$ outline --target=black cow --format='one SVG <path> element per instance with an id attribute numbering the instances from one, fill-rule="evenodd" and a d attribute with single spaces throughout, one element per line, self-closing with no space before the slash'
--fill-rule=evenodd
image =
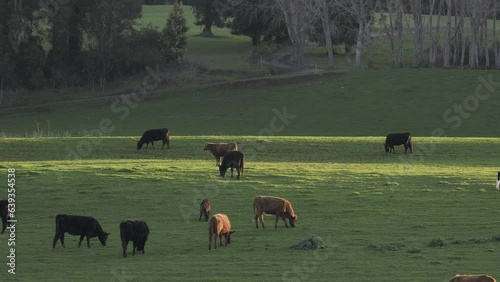
<path id="1" fill-rule="evenodd" d="M 127 257 L 127 252 L 126 252 L 129 241 L 133 241 L 133 248 L 132 255 L 135 255 L 136 249 L 144 254 L 145 244 L 148 238 L 149 233 L 149 229 L 145 221 L 137 219 L 128 219 L 120 222 L 120 235 L 122 243 L 123 253 L 123 258 Z"/>
<path id="2" fill-rule="evenodd" d="M 409 149 L 411 154 L 412 152 L 412 138 L 411 134 L 408 132 L 406 133 L 391 133 L 387 135 L 386 140 L 384 144 L 385 152 L 390 152 L 392 149 L 393 153 L 395 153 L 394 146 L 404 145 L 405 149 L 405 153 L 406 155 L 408 149 Z"/>
<path id="3" fill-rule="evenodd" d="M 154 148 L 154 142 L 152 141 L 163 141 L 163 143 L 162 150 L 166 143 L 167 145 L 167 149 L 171 148 L 170 147 L 170 144 L 169 131 L 166 127 L 162 129 L 154 129 L 148 130 L 144 132 L 141 138 L 137 143 L 137 150 L 140 150 L 144 144 L 146 144 L 148 149 L 149 143 L 151 143 L 153 148 Z"/>
<path id="4" fill-rule="evenodd" d="M 219 167 L 220 175 L 221 177 L 225 177 L 226 172 L 228 168 L 231 168 L 231 177 L 233 177 L 233 169 L 236 168 L 238 174 L 236 179 L 240 179 L 240 174 L 243 175 L 244 167 L 244 155 L 242 152 L 238 151 L 230 151 L 225 155 L 221 164 Z"/>
<path id="5" fill-rule="evenodd" d="M 496 185 L 496 189 L 499 190 L 500 188 L 500 171 L 499 171 L 497 176 Z"/>
<path id="6" fill-rule="evenodd" d="M 9 216 L 8 205 L 8 201 L 6 200 L 0 200 L 0 217 L 2 221 L 2 229 L 1 234 L 3 234 L 7 226 L 7 222 L 10 218 Z"/>
<path id="7" fill-rule="evenodd" d="M 90 249 L 90 238 L 97 237 L 103 246 L 106 246 L 106 241 L 108 237 L 109 233 L 104 232 L 98 221 L 92 217 L 61 214 L 58 214 L 55 219 L 56 225 L 56 233 L 53 242 L 53 248 L 55 248 L 58 239 L 60 239 L 62 247 L 65 248 L 64 241 L 64 234 L 68 233 L 72 235 L 80 235 L 80 239 L 78 245 L 80 248 L 82 240 L 86 235 L 87 239 L 87 245 Z"/>

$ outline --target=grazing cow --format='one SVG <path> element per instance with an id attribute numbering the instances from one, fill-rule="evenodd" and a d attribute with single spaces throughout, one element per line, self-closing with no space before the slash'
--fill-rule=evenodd
<path id="1" fill-rule="evenodd" d="M 228 168 L 231 168 L 231 177 L 233 177 L 233 169 L 236 168 L 238 174 L 236 179 L 240 179 L 240 174 L 243 175 L 244 167 L 244 154 L 239 151 L 230 151 L 225 155 L 221 164 L 219 167 L 220 175 L 221 177 L 225 177 L 226 172 Z"/>
<path id="2" fill-rule="evenodd" d="M 208 222 L 209 244 L 208 249 L 211 250 L 212 239 L 215 247 L 213 248 L 217 249 L 217 237 L 219 237 L 220 245 L 222 247 L 222 238 L 224 235 L 225 241 L 225 246 L 231 243 L 231 235 L 235 233 L 235 231 L 231 231 L 231 224 L 229 219 L 226 214 L 216 214 L 211 216 Z"/>
<path id="3" fill-rule="evenodd" d="M 237 151 L 239 146 L 235 143 L 206 143 L 205 146 L 204 150 L 209 150 L 215 158 L 216 162 L 216 166 L 220 165 L 221 158 L 223 158 L 227 152 L 232 151 Z"/>
<path id="4" fill-rule="evenodd" d="M 458 274 L 449 280 L 449 282 L 496 282 L 496 279 L 491 276 L 487 275 L 460 275 Z"/>
<path id="5" fill-rule="evenodd" d="M 291 204 L 289 201 L 283 198 L 268 196 L 256 196 L 253 201 L 254 213 L 254 218 L 257 230 L 258 228 L 258 221 L 260 220 L 263 229 L 264 227 L 263 220 L 263 214 L 272 214 L 276 215 L 275 228 L 277 228 L 277 224 L 280 217 L 281 217 L 287 229 L 288 227 L 286 220 L 288 218 L 291 226 L 295 228 L 295 223 L 298 219 L 297 215 L 295 214 Z"/>
<path id="6" fill-rule="evenodd" d="M 202 216 L 204 217 L 205 221 L 208 221 L 209 217 L 209 212 L 210 214 L 211 207 L 210 203 L 208 199 L 205 199 L 201 202 L 200 207 L 200 213 L 199 220 L 201 220 Z"/>
<path id="7" fill-rule="evenodd" d="M 3 234 L 7 226 L 7 221 L 10 220 L 8 206 L 8 201 L 6 200 L 0 200 L 0 217 L 2 221 L 2 229 L 1 234 Z"/>
<path id="8" fill-rule="evenodd" d="M 144 254 L 146 241 L 148 240 L 149 230 L 148 226 L 145 221 L 137 219 L 128 219 L 120 222 L 120 235 L 122 243 L 123 255 L 124 258 L 127 257 L 127 248 L 129 241 L 133 241 L 133 248 L 132 255 L 135 255 L 136 249 Z"/>
<path id="9" fill-rule="evenodd" d="M 58 239 L 60 239 L 62 247 L 65 248 L 64 241 L 64 234 L 68 233 L 72 235 L 80 235 L 80 239 L 78 245 L 80 248 L 82 240 L 86 236 L 87 238 L 87 245 L 90 249 L 90 238 L 97 237 L 103 246 L 106 246 L 106 241 L 108 237 L 109 233 L 104 232 L 98 221 L 92 217 L 61 214 L 58 214 L 55 219 L 56 225 L 56 233 L 53 242 L 53 248 L 55 248 Z"/>
<path id="10" fill-rule="evenodd" d="M 500 188 L 500 171 L 499 171 L 497 176 L 496 185 L 496 189 L 499 190 Z"/>
<path id="11" fill-rule="evenodd" d="M 140 150 L 144 144 L 146 144 L 148 149 L 149 143 L 151 143 L 153 148 L 154 148 L 154 142 L 152 141 L 163 141 L 163 143 L 162 150 L 166 143 L 167 145 L 167 149 L 171 148 L 170 147 L 170 144 L 169 131 L 166 127 L 162 129 L 153 129 L 145 131 L 140 139 L 137 144 L 137 150 Z"/>
<path id="12" fill-rule="evenodd" d="M 386 140 L 384 144 L 385 152 L 389 152 L 392 150 L 395 154 L 394 146 L 404 145 L 405 149 L 405 153 L 406 155 L 408 149 L 409 149 L 411 154 L 413 148 L 412 143 L 412 138 L 411 134 L 407 132 L 408 133 L 391 133 L 387 135 Z"/>

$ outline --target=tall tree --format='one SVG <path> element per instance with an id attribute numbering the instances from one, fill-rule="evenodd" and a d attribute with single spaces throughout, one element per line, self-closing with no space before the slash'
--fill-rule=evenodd
<path id="1" fill-rule="evenodd" d="M 424 28 L 424 24 L 423 9 L 422 0 L 410 0 L 410 4 L 413 21 L 414 28 L 412 33 L 414 40 L 414 50 L 412 63 L 412 67 L 417 67 L 421 65 L 423 61 L 423 46 Z"/>
<path id="2" fill-rule="evenodd" d="M 308 17 L 307 18 L 306 10 L 302 1 L 300 0 L 277 0 L 279 6 L 285 17 L 286 24 L 289 36 L 291 41 L 293 45 L 293 53 L 292 60 L 300 64 L 303 60 L 305 48 L 306 36 L 306 30 L 311 24 Z"/>
<path id="3" fill-rule="evenodd" d="M 285 32 L 284 27 L 286 26 L 284 18 L 278 6 L 274 3 L 267 0 L 249 0 L 236 3 L 231 14 L 232 21 L 229 24 L 232 34 L 249 36 L 251 38 L 253 47 L 259 45 L 263 37 L 268 39 L 274 36 L 278 36 Z"/>
<path id="4" fill-rule="evenodd" d="M 231 11 L 232 3 L 230 0 L 194 0 L 192 4 L 192 9 L 196 20 L 195 24 L 199 26 L 203 26 L 202 36 L 213 37 L 212 28 L 213 26 L 220 27 L 224 27 L 226 18 Z"/>
<path id="5" fill-rule="evenodd" d="M 163 29 L 160 42 L 161 42 L 160 46 L 165 62 L 168 63 L 180 64 L 182 62 L 187 45 L 187 37 L 186 33 L 188 30 L 188 28 L 181 3 L 176 3 L 174 6 L 172 11 L 169 15 L 165 28 Z"/>
<path id="6" fill-rule="evenodd" d="M 451 21 L 452 1 L 450 0 L 446 0 L 446 23 L 445 36 L 443 50 L 443 67 L 445 68 L 449 68 L 450 66 L 450 59 L 451 29 Z"/>
<path id="7" fill-rule="evenodd" d="M 333 40 L 332 35 L 335 31 L 333 29 L 334 25 L 332 21 L 334 7 L 332 1 L 322 0 L 302 0 L 304 5 L 308 11 L 313 14 L 320 19 L 324 35 L 325 45 L 327 49 L 328 59 L 328 63 L 330 67 L 335 67 L 335 64 L 333 54 Z"/>
<path id="8" fill-rule="evenodd" d="M 95 5 L 95 9 L 91 9 L 86 12 L 83 28 L 88 38 L 87 48 L 89 52 L 85 63 L 87 72 L 90 80 L 99 79 L 100 89 L 104 90 L 107 76 L 112 67 L 113 49 L 119 38 L 127 32 L 131 31 L 136 23 L 136 19 L 141 16 L 142 6 L 140 0 L 94 0 Z"/>

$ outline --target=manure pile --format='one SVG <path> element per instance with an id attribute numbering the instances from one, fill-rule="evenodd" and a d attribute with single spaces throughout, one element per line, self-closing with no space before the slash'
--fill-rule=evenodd
<path id="1" fill-rule="evenodd" d="M 307 250 L 324 249 L 328 247 L 321 238 L 315 235 L 311 235 L 305 239 L 298 242 L 291 246 L 289 247 L 293 249 Z"/>

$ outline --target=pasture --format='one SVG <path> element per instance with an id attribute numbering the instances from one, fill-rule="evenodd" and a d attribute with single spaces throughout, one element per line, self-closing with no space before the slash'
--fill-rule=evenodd
<path id="1" fill-rule="evenodd" d="M 386 63 L 379 69 L 352 69 L 348 60 L 338 56 L 338 69 L 305 76 L 258 77 L 262 71 L 250 61 L 251 46 L 247 37 L 231 35 L 227 30 L 214 28 L 215 38 L 199 38 L 190 9 L 185 10 L 191 25 L 187 58 L 208 67 L 210 72 L 192 81 L 157 86 L 142 102 L 113 104 L 116 97 L 84 98 L 130 92 L 142 82 L 142 76 L 111 84 L 105 93 L 92 93 L 86 88 L 30 93 L 23 108 L 0 108 L 0 179 L 4 184 L 0 199 L 6 198 L 7 169 L 16 168 L 16 276 L 7 273 L 7 233 L 0 235 L 0 281 L 172 281 L 183 280 L 234 281 L 446 281 L 457 273 L 486 273 L 499 278 L 500 230 L 499 191 L 495 189 L 500 147 L 500 134 L 496 131 L 498 107 L 498 72 L 454 69 L 389 69 L 386 45 L 376 52 L 376 60 Z M 91 248 L 77 246 L 79 236 L 66 235 L 66 250 L 59 243 L 52 249 L 55 227 L 55 215 L 60 213 L 93 216 L 110 235 L 107 246 L 102 247 L 96 238 L 91 239 Z M 297 227 L 285 229 L 282 220 L 274 230 L 274 217 L 265 217 L 266 229 L 254 229 L 252 201 L 255 195 L 279 196 L 290 200 L 298 217 Z M 241 180 L 221 179 L 210 152 L 202 150 L 206 142 L 236 142 L 245 156 L 245 171 Z M 208 251 L 207 223 L 198 221 L 200 201 L 209 197 L 212 207 L 211 213 L 227 213 L 236 232 L 230 246 Z M 125 218 L 143 218 L 151 230 L 144 254 L 137 254 L 122 258 L 119 225 Z M 136 144 L 145 129 L 169 127 L 171 134 L 171 149 L 160 150 L 161 142 L 156 142 L 156 149 L 136 150 Z M 397 154 L 385 154 L 382 144 L 388 132 L 410 131 L 413 135 L 414 155 L 404 155 L 402 146 L 395 147 Z M 163 26 L 170 7 L 145 7 L 141 25 Z M 294 250 L 289 247 L 312 235 L 320 236 L 329 247 L 318 251 Z M 324 50 L 316 47 L 314 59 L 325 63 Z"/>
<path id="2" fill-rule="evenodd" d="M 0 139 L 1 169 L 16 167 L 18 216 L 17 243 L 17 281 L 74 281 L 115 281 L 126 277 L 149 281 L 168 280 L 279 280 L 283 278 L 307 280 L 352 281 L 386 281 L 388 276 L 393 281 L 444 281 L 456 273 L 488 273 L 498 277 L 497 259 L 500 249 L 497 205 L 500 195 L 494 188 L 498 165 L 491 153 L 500 149 L 500 138 L 436 138 L 414 137 L 416 154 L 403 156 L 401 147 L 396 147 L 397 155 L 383 153 L 383 137 L 267 137 L 245 136 L 172 136 L 172 148 L 168 150 L 135 150 L 136 137 Z M 91 239 L 91 249 L 77 247 L 78 236 L 66 236 L 66 249 L 62 249 L 59 243 L 53 251 L 51 244 L 55 231 L 54 216 L 59 213 L 90 215 L 99 220 L 104 230 L 111 233 L 106 247 L 101 246 L 96 238 Z M 272 228 L 274 217 L 266 217 L 266 229 L 256 229 L 252 221 L 252 200 L 255 195 L 275 195 L 290 199 L 299 218 L 296 228 L 286 229 L 280 221 L 277 229 Z M 220 179 L 210 153 L 202 151 L 205 141 L 238 141 L 241 151 L 248 152 L 243 180 Z M 231 246 L 208 251 L 207 224 L 198 220 L 199 204 L 205 196 L 212 202 L 212 213 L 223 212 L 229 214 L 235 232 Z M 122 258 L 118 224 L 127 217 L 145 218 L 151 231 L 145 254 Z M 313 234 L 322 237 L 331 248 L 317 251 L 291 250 L 289 246 Z M 67 159 L 70 148 L 90 148 L 77 159 Z M 7 235 L 0 235 L 0 245 L 5 247 Z M 440 247 L 429 247 L 436 240 L 447 245 Z"/>

